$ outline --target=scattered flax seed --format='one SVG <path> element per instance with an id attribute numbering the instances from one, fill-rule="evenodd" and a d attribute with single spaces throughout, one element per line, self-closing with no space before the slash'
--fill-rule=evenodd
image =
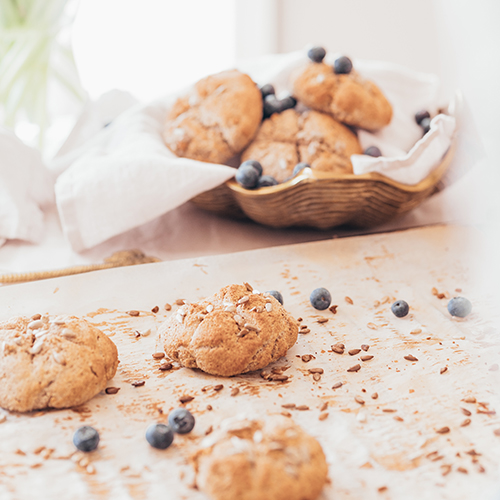
<path id="1" fill-rule="evenodd" d="M 377 326 L 374 324 L 370 322 L 367 325 L 368 328 L 375 330 L 377 329 Z"/>
<path id="2" fill-rule="evenodd" d="M 162 371 L 167 371 L 172 369 L 173 367 L 172 363 L 168 362 L 164 362 L 159 366 L 159 370 Z"/>
<path id="3" fill-rule="evenodd" d="M 398 411 L 395 409 L 385 408 L 381 411 L 388 413 L 393 413 Z"/>
<path id="4" fill-rule="evenodd" d="M 186 395 L 184 395 L 179 398 L 180 403 L 187 403 L 193 400 L 194 398 L 194 396 Z"/>
<path id="5" fill-rule="evenodd" d="M 137 338 L 141 337 L 141 333 L 137 330 L 134 332 L 135 337 Z"/>
<path id="6" fill-rule="evenodd" d="M 142 336 L 146 337 L 150 335 L 151 333 L 151 329 L 148 329 L 141 333 Z"/>
<path id="7" fill-rule="evenodd" d="M 473 449 L 470 450 L 466 452 L 465 453 L 471 456 L 481 456 L 482 454 L 477 452 Z"/>
<path id="8" fill-rule="evenodd" d="M 350 297 L 346 296 L 345 299 L 346 302 L 352 305 L 353 303 L 352 299 Z"/>
<path id="9" fill-rule="evenodd" d="M 212 411 L 213 409 L 213 408 L 209 403 L 209 406 L 208 404 L 206 408 L 207 410 L 208 411 Z"/>
<path id="10" fill-rule="evenodd" d="M 172 306 L 168 303 L 167 302 L 164 306 L 164 308 L 166 311 L 170 311 L 172 308 Z"/>
<path id="11" fill-rule="evenodd" d="M 444 434 L 450 432 L 450 431 L 449 427 L 446 426 L 441 428 L 437 430 L 435 431 L 440 434 Z"/>
<path id="12" fill-rule="evenodd" d="M 440 374 L 441 374 L 445 373 L 448 369 L 449 368 L 445 366 L 446 367 L 442 367 L 440 370 Z"/>
<path id="13" fill-rule="evenodd" d="M 378 393 L 376 392 L 372 394 L 371 397 L 373 399 L 378 399 Z"/>
<path id="14" fill-rule="evenodd" d="M 352 349 L 348 351 L 348 354 L 352 356 L 353 356 L 359 353 L 360 351 L 361 353 L 361 349 L 359 349 L 355 348 L 357 349 Z"/>
<path id="15" fill-rule="evenodd" d="M 434 286 L 431 290 L 432 295 L 436 296 L 438 295 L 438 291 Z"/>
<path id="16" fill-rule="evenodd" d="M 477 470 L 479 473 L 483 473 L 487 471 L 486 470 L 482 465 L 478 464 L 477 465 Z"/>
<path id="17" fill-rule="evenodd" d="M 140 387 L 145 385 L 145 381 L 143 380 L 139 380 L 141 381 L 135 381 L 130 384 L 135 387 Z"/>
<path id="18" fill-rule="evenodd" d="M 289 377 L 287 375 L 271 374 L 269 377 L 270 380 L 275 381 L 280 381 L 284 382 L 284 381 L 288 380 Z"/>
<path id="19" fill-rule="evenodd" d="M 462 467 L 457 467 L 457 472 L 463 473 L 464 474 L 468 474 L 468 470 Z"/>
<path id="20" fill-rule="evenodd" d="M 367 351 L 368 351 L 370 346 L 366 344 L 363 344 L 360 346 L 362 350 L 366 352 Z"/>
<path id="21" fill-rule="evenodd" d="M 32 452 L 35 454 L 39 454 L 45 449 L 45 445 L 44 447 L 43 445 L 38 447 Z"/>
<path id="22" fill-rule="evenodd" d="M 452 470 L 452 466 L 447 464 L 443 465 L 441 465 L 442 475 L 444 476 L 448 475 L 451 471 Z"/>
<path id="23" fill-rule="evenodd" d="M 429 453 L 426 455 L 426 459 L 427 458 L 431 460 L 433 460 L 434 457 L 438 455 L 438 451 L 434 451 Z"/>
<path id="24" fill-rule="evenodd" d="M 360 357 L 361 361 L 365 362 L 370 360 L 374 358 L 374 356 L 372 355 L 365 355 Z"/>
<path id="25" fill-rule="evenodd" d="M 321 412 L 326 411 L 326 410 L 328 407 L 328 402 L 324 402 L 321 407 L 320 410 Z"/>
<path id="26" fill-rule="evenodd" d="M 127 311 L 127 314 L 131 316 L 139 316 L 140 314 L 140 312 L 136 310 L 129 310 L 131 311 Z"/>
<path id="27" fill-rule="evenodd" d="M 290 417 L 292 416 L 290 412 L 285 411 L 281 411 L 283 412 L 280 412 L 280 414 L 286 417 Z"/>
<path id="28" fill-rule="evenodd" d="M 180 306 L 185 304 L 185 303 L 184 299 L 179 299 L 175 300 L 174 304 L 178 305 Z"/>
<path id="29" fill-rule="evenodd" d="M 161 359 L 165 357 L 165 353 L 163 352 L 156 352 L 152 354 L 152 357 L 155 359 Z"/>
<path id="30" fill-rule="evenodd" d="M 219 391 L 223 389 L 224 387 L 224 385 L 222 384 L 218 384 L 213 387 L 214 392 L 215 391 Z"/>
<path id="31" fill-rule="evenodd" d="M 301 360 L 306 363 L 316 358 L 312 355 L 308 354 L 301 356 Z"/>
<path id="32" fill-rule="evenodd" d="M 303 319 L 304 318 L 301 317 L 297 318 L 297 322 L 299 322 L 299 323 L 303 321 Z"/>
<path id="33" fill-rule="evenodd" d="M 298 332 L 301 334 L 306 334 L 310 333 L 311 330 L 309 328 L 306 328 L 302 329 Z"/>
<path id="34" fill-rule="evenodd" d="M 494 410 L 485 410 L 477 409 L 476 413 L 479 414 L 492 415 L 496 415 L 496 411 Z"/>
<path id="35" fill-rule="evenodd" d="M 338 354 L 344 354 L 344 349 L 338 346 L 332 346 L 332 351 Z"/>
<path id="36" fill-rule="evenodd" d="M 317 373 L 314 373 L 313 376 L 313 380 L 317 382 L 321 380 L 321 374 Z"/>
<path id="37" fill-rule="evenodd" d="M 152 312 L 156 314 L 157 313 L 159 312 L 159 306 L 154 306 L 151 310 Z"/>
<path id="38" fill-rule="evenodd" d="M 404 359 L 408 360 L 409 361 L 414 361 L 412 362 L 418 361 L 418 359 L 412 355 L 410 354 L 405 356 L 404 355 Z"/>
<path id="39" fill-rule="evenodd" d="M 329 310 L 333 313 L 331 314 L 336 314 L 337 312 L 337 308 L 340 306 L 336 305 L 333 305 L 329 307 Z"/>
<path id="40" fill-rule="evenodd" d="M 476 398 L 472 396 L 468 396 L 461 400 L 467 403 L 476 403 Z"/>
<path id="41" fill-rule="evenodd" d="M 7 419 L 7 418 L 6 414 L 0 414 L 0 423 L 4 423 Z"/>
<path id="42" fill-rule="evenodd" d="M 315 374 L 322 374 L 324 373 L 324 369 L 322 368 L 310 368 L 309 371 L 309 373 Z"/>
<path id="43" fill-rule="evenodd" d="M 328 416 L 329 414 L 328 412 L 324 412 L 320 414 L 318 418 L 321 421 L 325 420 Z"/>
<path id="44" fill-rule="evenodd" d="M 381 492 L 387 491 L 388 487 L 386 486 L 382 486 L 378 488 L 378 492 L 383 493 Z"/>
<path id="45" fill-rule="evenodd" d="M 306 405 L 298 405 L 300 406 L 296 406 L 295 409 L 301 411 L 305 411 L 309 410 L 309 407 Z"/>
<path id="46" fill-rule="evenodd" d="M 253 287 L 247 282 L 245 282 L 243 283 L 246 288 L 249 292 L 252 292 L 253 291 Z"/>
<path id="47" fill-rule="evenodd" d="M 318 318 L 317 321 L 317 323 L 322 324 L 327 322 L 330 320 L 327 318 Z"/>
<path id="48" fill-rule="evenodd" d="M 460 408 L 460 409 L 464 415 L 469 416 L 471 416 L 472 413 L 467 409 L 465 408 Z"/>
<path id="49" fill-rule="evenodd" d="M 471 420 L 472 419 L 468 418 L 466 419 L 462 422 L 460 426 L 463 427 L 470 425 L 471 421 Z"/>
<path id="50" fill-rule="evenodd" d="M 357 396 L 354 398 L 357 403 L 364 406 L 365 402 L 361 397 Z"/>
<path id="51" fill-rule="evenodd" d="M 211 434 L 213 430 L 213 426 L 210 426 L 206 429 L 205 434 L 206 435 L 207 435 Z"/>
<path id="52" fill-rule="evenodd" d="M 418 328 L 413 330 L 409 333 L 412 334 L 418 334 L 422 332 L 422 330 Z"/>
<path id="53" fill-rule="evenodd" d="M 495 436 L 500 436 L 500 427 L 499 429 L 495 429 L 493 432 Z"/>
<path id="54" fill-rule="evenodd" d="M 297 406 L 293 403 L 289 403 L 288 404 L 284 404 L 280 405 L 284 408 L 289 409 L 295 409 L 296 407 Z"/>
<path id="55" fill-rule="evenodd" d="M 332 387 L 332 389 L 337 389 L 341 387 L 342 387 L 343 383 L 342 382 L 339 382 L 335 383 Z"/>
<path id="56" fill-rule="evenodd" d="M 361 366 L 358 364 L 355 365 L 347 369 L 347 372 L 356 372 L 360 370 Z"/>
<path id="57" fill-rule="evenodd" d="M 376 300 L 377 301 L 374 301 L 373 307 L 376 308 L 378 308 L 380 305 L 380 301 Z"/>
<path id="58" fill-rule="evenodd" d="M 121 389 L 118 387 L 107 387 L 105 390 L 106 394 L 116 394 Z"/>
<path id="59" fill-rule="evenodd" d="M 393 419 L 400 422 L 402 422 L 405 420 L 402 417 L 398 416 L 394 416 Z"/>
<path id="60" fill-rule="evenodd" d="M 260 373 L 260 375 L 263 379 L 268 380 L 271 374 L 269 370 L 262 370 Z"/>
<path id="61" fill-rule="evenodd" d="M 231 390 L 230 395 L 231 396 L 233 397 L 237 395 L 240 391 L 241 390 L 237 387 L 233 387 Z"/>

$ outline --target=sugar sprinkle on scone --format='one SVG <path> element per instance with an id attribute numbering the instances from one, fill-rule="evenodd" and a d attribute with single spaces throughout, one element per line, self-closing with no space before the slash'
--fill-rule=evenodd
<path id="1" fill-rule="evenodd" d="M 260 369 L 285 355 L 288 349 L 295 344 L 298 334 L 298 323 L 273 296 L 265 293 L 255 293 L 249 287 L 240 285 L 228 285 L 212 296 L 199 302 L 187 304 L 181 307 L 161 325 L 159 332 L 167 356 L 186 367 L 197 368 L 214 375 L 231 376 Z"/>
<path id="2" fill-rule="evenodd" d="M 163 133 L 165 144 L 176 156 L 214 163 L 224 163 L 243 150 L 255 135 L 262 119 L 263 108 L 261 92 L 249 76 L 237 70 L 230 70 L 206 77 L 196 83 L 191 92 L 176 101 L 168 114 Z"/>
<path id="3" fill-rule="evenodd" d="M 213 432 L 202 443 L 202 449 L 194 456 L 198 487 L 215 500 L 253 500 L 257 499 L 276 500 L 315 500 L 320 494 L 326 481 L 328 469 L 324 453 L 318 441 L 288 419 L 280 416 L 268 416 L 263 420 L 236 418 L 223 421 L 220 429 Z"/>
<path id="4" fill-rule="evenodd" d="M 291 176 L 295 165 L 300 162 L 308 163 L 314 169 L 342 174 L 352 173 L 352 165 L 349 157 L 354 154 L 362 154 L 362 149 L 356 136 L 349 128 L 338 122 L 329 115 L 315 111 L 308 111 L 300 113 L 292 108 L 279 114 L 275 114 L 263 121 L 255 139 L 242 154 L 242 161 L 251 160 L 259 161 L 263 167 L 264 174 L 273 176 L 278 182 L 282 182 Z"/>
<path id="5" fill-rule="evenodd" d="M 35 320 L 24 317 L 15 318 L 0 323 L 0 378 L 3 382 L 0 386 L 0 407 L 13 411 L 23 412 L 49 408 L 66 408 L 83 404 L 105 388 L 108 381 L 115 375 L 118 363 L 117 349 L 114 343 L 102 332 L 84 320 L 72 316 L 56 317 L 44 316 Z"/>
<path id="6" fill-rule="evenodd" d="M 310 108 L 330 114 L 339 121 L 346 124 L 369 130 L 377 130 L 389 124 L 392 117 L 392 106 L 376 84 L 361 77 L 354 69 L 348 74 L 336 74 L 331 66 L 322 62 L 320 63 L 311 62 L 299 69 L 292 76 L 293 95 Z"/>

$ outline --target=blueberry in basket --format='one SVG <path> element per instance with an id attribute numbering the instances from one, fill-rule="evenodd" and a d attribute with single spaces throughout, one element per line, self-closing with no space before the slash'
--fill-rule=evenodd
<path id="1" fill-rule="evenodd" d="M 269 118 L 272 114 L 276 113 L 280 113 L 288 109 L 294 108 L 297 104 L 297 100 L 291 95 L 287 96 L 282 99 L 278 99 L 274 94 L 269 94 L 264 98 L 263 109 L 263 119 Z"/>
<path id="2" fill-rule="evenodd" d="M 248 160 L 244 162 L 239 166 L 249 165 L 256 169 L 258 172 L 259 176 L 262 176 L 263 172 L 263 168 L 260 162 L 259 162 L 255 160 Z"/>
<path id="3" fill-rule="evenodd" d="M 467 316 L 472 310 L 472 304 L 467 298 L 463 297 L 453 297 L 448 303 L 447 308 L 449 313 L 453 316 L 463 318 Z"/>
<path id="4" fill-rule="evenodd" d="M 409 306 L 407 302 L 403 300 L 398 300 L 392 304 L 391 309 L 391 310 L 396 317 L 400 318 L 404 317 L 408 314 L 409 310 Z"/>
<path id="5" fill-rule="evenodd" d="M 295 176 L 300 173 L 303 169 L 307 168 L 311 168 L 309 164 L 304 162 L 299 162 L 301 163 L 296 164 L 293 170 L 293 172 L 292 176 Z"/>
<path id="6" fill-rule="evenodd" d="M 195 423 L 195 419 L 193 415 L 185 408 L 177 408 L 170 413 L 168 417 L 168 422 L 170 427 L 175 433 L 182 434 L 186 434 L 192 431 L 194 427 Z"/>
<path id="7" fill-rule="evenodd" d="M 364 152 L 365 155 L 368 155 L 374 157 L 378 157 L 382 156 L 382 154 L 380 150 L 377 146 L 371 146 L 367 148 L 366 148 Z"/>
<path id="8" fill-rule="evenodd" d="M 284 300 L 282 295 L 279 291 L 275 290 L 270 290 L 266 292 L 264 292 L 272 296 L 282 305 L 284 304 Z"/>
<path id="9" fill-rule="evenodd" d="M 310 49 L 309 50 L 307 54 L 308 58 L 312 61 L 317 63 L 321 63 L 325 57 L 326 55 L 326 51 L 323 47 L 319 46 L 315 46 Z"/>
<path id="10" fill-rule="evenodd" d="M 423 131 L 424 136 L 430 129 L 431 119 L 429 118 L 423 118 L 419 124 Z"/>
<path id="11" fill-rule="evenodd" d="M 279 184 L 277 180 L 273 177 L 269 175 L 264 175 L 260 177 L 258 181 L 257 188 L 265 187 L 274 186 Z"/>
<path id="12" fill-rule="evenodd" d="M 258 186 L 260 176 L 261 178 L 262 167 L 258 161 L 248 160 L 250 161 L 243 162 L 237 170 L 235 177 L 236 182 L 244 188 L 247 189 L 252 189 Z M 254 165 L 258 163 L 258 166 Z"/>
<path id="13" fill-rule="evenodd" d="M 76 430 L 73 436 L 73 442 L 76 448 L 81 451 L 88 452 L 95 450 L 97 447 L 100 439 L 98 431 L 94 428 L 90 426 L 82 426 Z"/>
<path id="14" fill-rule="evenodd" d="M 275 89 L 273 85 L 271 84 L 264 84 L 260 89 L 263 99 L 267 96 L 270 95 L 275 95 Z"/>
<path id="15" fill-rule="evenodd" d="M 310 298 L 311 305 L 318 310 L 325 310 L 330 306 L 331 302 L 331 293 L 326 289 L 321 287 L 312 291 Z"/>
<path id="16" fill-rule="evenodd" d="M 415 115 L 415 120 L 418 125 L 420 125 L 423 119 L 427 118 L 430 119 L 431 117 L 429 111 L 425 110 L 419 110 Z"/>
<path id="17" fill-rule="evenodd" d="M 335 60 L 333 67 L 335 73 L 338 74 L 349 74 L 352 70 L 353 66 L 352 62 L 349 58 L 345 56 L 341 56 Z"/>
<path id="18" fill-rule="evenodd" d="M 158 449 L 165 449 L 169 447 L 172 443 L 174 439 L 174 433 L 171 428 L 167 425 L 163 424 L 151 424 L 146 431 L 146 439 L 151 446 Z"/>

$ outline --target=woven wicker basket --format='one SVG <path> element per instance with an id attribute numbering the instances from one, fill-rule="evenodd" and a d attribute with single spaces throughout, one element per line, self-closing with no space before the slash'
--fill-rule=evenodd
<path id="1" fill-rule="evenodd" d="M 325 229 L 345 224 L 361 227 L 372 227 L 388 221 L 415 208 L 436 191 L 452 159 L 455 147 L 451 146 L 440 163 L 427 177 L 417 184 L 411 185 L 402 184 L 378 173 L 371 173 L 360 175 L 337 175 L 305 168 L 299 175 L 279 185 L 253 190 L 244 189 L 233 180 L 197 196 L 191 200 L 198 206 L 208 211 L 237 218 L 247 217 L 261 224 L 273 227 L 305 226 Z"/>

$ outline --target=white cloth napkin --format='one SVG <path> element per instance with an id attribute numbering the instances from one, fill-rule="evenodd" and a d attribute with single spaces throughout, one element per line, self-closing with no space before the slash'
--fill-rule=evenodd
<path id="1" fill-rule="evenodd" d="M 235 170 L 231 167 L 178 158 L 165 147 L 161 135 L 167 111 L 180 92 L 151 103 L 136 106 L 120 116 L 109 126 L 88 142 L 81 154 L 58 178 L 55 187 L 57 204 L 63 229 L 73 248 L 78 251 L 94 246 L 116 235 L 150 221 L 187 201 L 201 192 L 211 189 L 233 177 Z M 422 154 L 407 158 L 408 152 L 422 136 L 421 128 L 414 122 L 413 114 L 423 108 L 434 114 L 438 106 L 439 80 L 432 75 L 420 74 L 392 64 L 369 61 L 353 60 L 354 65 L 361 75 L 373 80 L 381 87 L 394 108 L 394 118 L 390 125 L 376 134 L 363 133 L 360 138 L 362 146 L 380 145 L 383 153 L 400 157 L 402 164 L 397 168 L 388 166 L 379 159 L 372 163 L 365 160 L 356 164 L 356 170 L 379 169 L 389 176 L 395 175 L 399 179 L 404 178 L 413 169 L 423 172 L 419 163 L 435 166 L 434 158 L 423 158 Z M 287 54 L 267 56 L 240 65 L 239 69 L 249 74 L 258 84 L 273 83 L 278 93 L 289 92 L 289 77 L 292 70 L 307 63 L 306 50 Z M 434 134 L 439 136 L 452 125 L 442 126 L 437 123 Z M 336 56 L 331 54 L 326 61 L 332 63 Z M 422 159 L 421 163 L 412 161 L 417 157 Z M 407 179 L 419 178 L 418 173 Z"/>
<path id="2" fill-rule="evenodd" d="M 42 239 L 44 232 L 44 220 L 42 207 L 52 202 L 54 198 L 52 177 L 42 162 L 40 152 L 26 145 L 10 130 L 0 127 L 0 246 L 8 239 L 18 239 L 36 243 Z"/>

